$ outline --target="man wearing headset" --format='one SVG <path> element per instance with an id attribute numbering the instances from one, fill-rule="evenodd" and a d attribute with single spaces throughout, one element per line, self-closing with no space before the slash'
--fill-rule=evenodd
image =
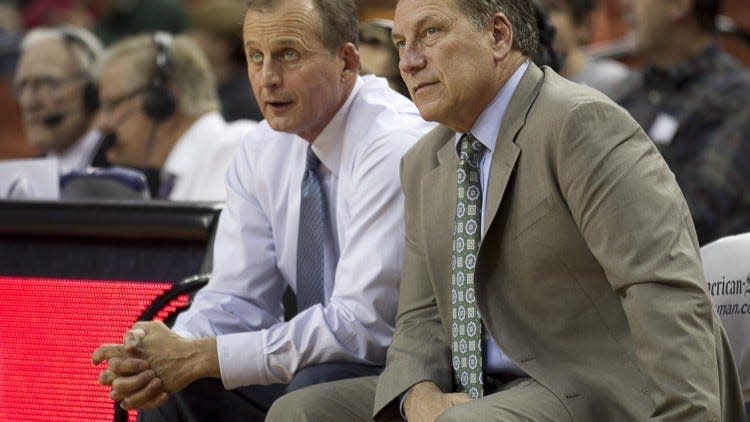
<path id="1" fill-rule="evenodd" d="M 241 137 L 255 126 L 254 122 L 247 120 L 228 123 L 221 117 L 213 76 L 206 58 L 197 46 L 186 37 L 179 36 L 175 38 L 164 32 L 131 37 L 114 44 L 105 51 L 100 68 L 101 110 L 98 125 L 101 131 L 110 137 L 111 145 L 107 154 L 108 160 L 113 164 L 137 168 L 146 174 L 152 198 L 175 200 L 225 200 L 224 175 Z"/>
<path id="2" fill-rule="evenodd" d="M 97 92 L 95 83 L 96 71 L 96 62 L 102 51 L 102 45 L 96 37 L 85 29 L 71 26 L 57 28 L 38 28 L 27 33 L 22 41 L 20 58 L 14 80 L 13 89 L 22 113 L 25 133 L 30 144 L 44 154 L 57 159 L 61 174 L 84 169 L 90 165 L 100 166 L 105 164 L 102 156 L 97 154 L 101 137 L 97 131 L 91 128 L 98 106 Z"/>

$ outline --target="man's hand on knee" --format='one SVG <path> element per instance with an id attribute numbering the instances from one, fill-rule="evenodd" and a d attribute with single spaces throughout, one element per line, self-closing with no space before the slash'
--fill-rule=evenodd
<path id="1" fill-rule="evenodd" d="M 404 407 L 405 415 L 410 422 L 432 422 L 446 410 L 455 406 L 471 401 L 471 399 L 466 393 L 444 393 L 432 382 L 425 381 L 415 385 L 404 402 Z"/>

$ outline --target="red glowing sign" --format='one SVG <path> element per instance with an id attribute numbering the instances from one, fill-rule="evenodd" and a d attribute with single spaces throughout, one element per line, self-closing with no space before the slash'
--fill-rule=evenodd
<path id="1" fill-rule="evenodd" d="M 124 332 L 130 327 L 155 298 L 172 287 L 172 283 L 146 282 L 48 279 L 36 278 L 0 277 L 0 421 L 112 421 L 113 403 L 107 396 L 107 389 L 97 384 L 97 377 L 103 367 L 94 367 L 90 359 L 91 353 L 102 343 L 120 343 Z M 188 303 L 187 295 L 181 295 L 161 311 L 155 319 L 162 319 Z M 133 412 L 129 420 L 135 421 Z"/>

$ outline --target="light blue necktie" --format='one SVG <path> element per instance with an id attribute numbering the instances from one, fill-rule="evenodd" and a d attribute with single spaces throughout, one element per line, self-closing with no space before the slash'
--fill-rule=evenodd
<path id="1" fill-rule="evenodd" d="M 318 303 L 324 303 L 324 231 L 327 225 L 325 197 L 317 171 L 320 165 L 320 161 L 309 145 L 307 151 L 306 167 L 301 185 L 301 194 L 299 228 L 297 251 L 297 306 L 299 312 Z"/>

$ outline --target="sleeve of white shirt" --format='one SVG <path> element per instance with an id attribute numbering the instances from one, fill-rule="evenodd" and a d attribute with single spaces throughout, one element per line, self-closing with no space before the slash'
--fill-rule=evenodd
<path id="1" fill-rule="evenodd" d="M 223 211 L 216 242 L 215 267 L 221 271 L 220 276 L 198 295 L 192 308 L 210 298 L 212 303 L 201 306 L 184 322 L 191 327 L 227 324 L 245 328 L 240 330 L 221 330 L 235 333 L 216 337 L 223 385 L 229 389 L 240 386 L 290 382 L 297 370 L 306 366 L 328 362 L 350 362 L 382 366 L 393 331 L 403 250 L 403 199 L 398 178 L 398 164 L 406 148 L 384 138 L 361 145 L 348 169 L 343 170 L 339 183 L 346 183 L 337 200 L 337 212 L 345 213 L 349 218 L 342 239 L 332 295 L 328 304 L 310 307 L 288 322 L 282 322 L 281 297 L 286 284 L 273 263 L 274 252 L 270 225 L 253 195 L 251 187 L 242 185 L 237 173 L 250 174 L 241 157 L 229 171 L 227 208 Z M 200 312 L 207 321 L 193 322 Z"/>

